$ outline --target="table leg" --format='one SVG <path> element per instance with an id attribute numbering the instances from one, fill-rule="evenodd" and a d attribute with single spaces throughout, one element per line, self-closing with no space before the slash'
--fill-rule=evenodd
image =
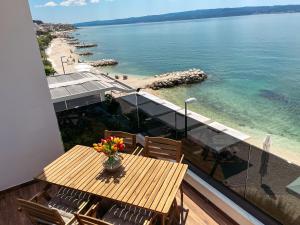
<path id="1" fill-rule="evenodd" d="M 162 225 L 165 225 L 166 224 L 165 220 L 166 222 L 166 216 L 164 215 L 162 215 Z"/>
<path id="2" fill-rule="evenodd" d="M 182 185 L 184 184 L 181 184 L 180 188 L 181 200 L 181 223 L 183 224 L 184 210 L 183 197 L 184 197 L 183 190 L 183 186 Z"/>

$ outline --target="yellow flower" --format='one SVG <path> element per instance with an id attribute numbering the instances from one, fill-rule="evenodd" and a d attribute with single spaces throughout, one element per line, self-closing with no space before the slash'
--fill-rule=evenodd
<path id="1" fill-rule="evenodd" d="M 101 144 L 93 144 L 94 149 L 98 152 L 104 151 L 103 150 L 103 145 Z"/>
<path id="2" fill-rule="evenodd" d="M 117 144 L 123 144 L 123 138 L 121 138 L 115 137 L 113 140 L 114 143 Z"/>

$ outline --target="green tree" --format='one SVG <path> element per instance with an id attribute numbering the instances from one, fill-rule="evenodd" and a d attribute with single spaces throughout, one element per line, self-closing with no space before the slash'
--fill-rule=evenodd
<path id="1" fill-rule="evenodd" d="M 46 50 L 53 39 L 53 36 L 49 33 L 45 33 L 47 34 L 40 35 L 37 37 L 38 45 L 39 43 L 40 52 L 44 66 L 46 76 L 48 76 L 53 74 L 56 72 L 52 66 L 51 62 L 47 59 L 47 55 L 45 51 Z"/>

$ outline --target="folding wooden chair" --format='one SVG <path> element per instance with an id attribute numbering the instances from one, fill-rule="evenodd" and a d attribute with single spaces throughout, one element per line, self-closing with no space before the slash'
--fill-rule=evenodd
<path id="1" fill-rule="evenodd" d="M 174 160 L 179 163 L 182 163 L 184 156 L 182 152 L 182 142 L 166 138 L 160 137 L 150 137 L 146 136 L 145 139 L 145 155 L 149 157 L 160 158 L 158 159 Z M 181 217 L 183 220 L 183 188 L 181 184 L 180 188 L 181 200 L 181 204 L 182 210 Z"/>
<path id="2" fill-rule="evenodd" d="M 105 135 L 104 133 L 105 138 L 112 136 L 117 136 L 115 137 L 123 138 L 125 146 L 125 152 L 128 153 L 138 155 L 142 152 L 143 148 L 137 147 L 136 146 L 136 135 L 134 134 L 129 133 L 121 131 L 111 131 L 105 130 Z"/>
<path id="3" fill-rule="evenodd" d="M 66 188 L 61 188 L 56 195 L 52 199 L 50 196 L 45 190 L 39 193 L 29 200 L 17 199 L 19 206 L 18 210 L 24 212 L 32 223 L 33 225 L 42 224 L 68 225 L 74 224 L 75 218 L 74 213 L 79 213 L 83 211 L 86 207 L 89 201 L 89 195 L 78 191 Z M 46 200 L 44 205 L 39 203 L 42 197 L 45 201 Z"/>
<path id="4" fill-rule="evenodd" d="M 113 225 L 113 224 L 106 222 L 102 220 L 100 220 L 96 218 L 84 215 L 79 214 L 75 214 L 75 218 L 76 218 L 79 225 Z"/>
<path id="5" fill-rule="evenodd" d="M 154 225 L 156 220 L 157 215 L 150 211 L 133 206 L 125 204 L 114 204 L 109 210 L 103 217 L 102 220 L 106 221 L 112 224 L 133 225 Z"/>
<path id="6" fill-rule="evenodd" d="M 182 146 L 181 141 L 178 141 L 166 138 L 158 137 L 150 137 L 146 136 L 145 139 L 145 155 L 149 157 L 151 157 L 170 160 L 174 160 L 179 163 L 181 163 L 183 159 L 182 148 Z"/>

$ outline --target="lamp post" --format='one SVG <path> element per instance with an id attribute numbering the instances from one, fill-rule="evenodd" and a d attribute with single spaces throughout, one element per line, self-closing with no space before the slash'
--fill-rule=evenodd
<path id="1" fill-rule="evenodd" d="M 62 56 L 60 57 L 63 70 L 63 71 L 65 75 L 64 61 L 63 63 L 62 59 L 67 56 Z"/>
<path id="2" fill-rule="evenodd" d="M 187 134 L 188 130 L 187 125 L 187 105 L 196 101 L 198 99 L 194 98 L 189 98 L 185 100 L 185 138 L 187 138 Z"/>
<path id="3" fill-rule="evenodd" d="M 138 94 L 142 88 L 138 88 L 138 90 L 137 88 L 135 93 L 136 97 L 136 108 L 137 116 L 138 130 L 140 127 L 139 115 L 138 102 Z"/>

